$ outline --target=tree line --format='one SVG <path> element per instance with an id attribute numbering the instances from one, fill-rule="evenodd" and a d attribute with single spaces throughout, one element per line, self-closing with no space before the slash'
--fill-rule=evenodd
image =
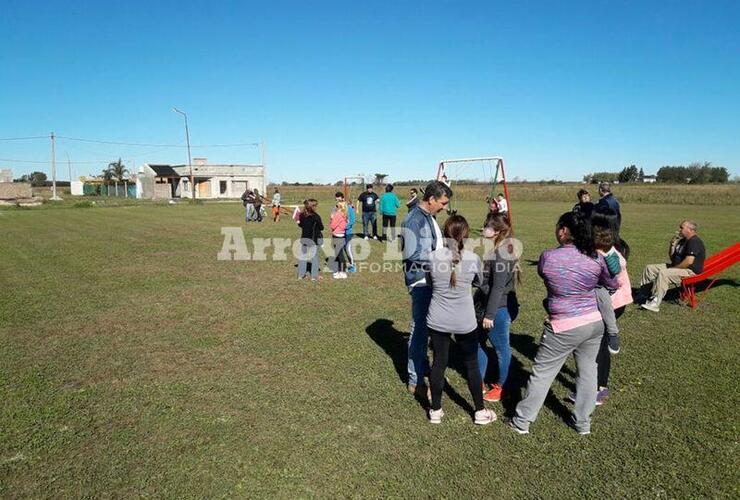
<path id="1" fill-rule="evenodd" d="M 724 183 L 729 182 L 729 172 L 726 167 L 712 166 L 711 162 L 695 162 L 685 166 L 663 166 L 656 172 L 655 181 L 661 183 L 686 183 L 691 184 Z M 582 180 L 589 183 L 610 182 L 628 183 L 633 182 L 644 182 L 646 177 L 642 168 L 638 169 L 636 165 L 631 165 L 618 172 L 597 172 L 585 175 Z"/>

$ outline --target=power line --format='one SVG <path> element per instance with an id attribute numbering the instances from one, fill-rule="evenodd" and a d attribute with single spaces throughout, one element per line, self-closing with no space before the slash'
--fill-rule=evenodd
<path id="1" fill-rule="evenodd" d="M 135 143 L 92 139 L 61 136 L 57 136 L 58 139 L 62 139 L 81 142 L 115 145 L 133 146 L 152 147 L 163 147 L 184 148 L 188 146 L 184 145 L 176 144 Z M 221 144 L 199 145 L 195 145 L 190 147 L 204 148 L 209 147 L 232 147 L 255 146 L 259 146 L 259 143 L 254 142 L 252 143 L 243 143 Z"/>
<path id="2" fill-rule="evenodd" d="M 0 141 L 9 141 L 28 140 L 43 139 L 47 139 L 50 137 L 48 136 L 31 136 L 29 137 L 18 137 L 4 138 L 0 138 Z"/>
<path id="3" fill-rule="evenodd" d="M 51 160 L 40 161 L 38 160 L 26 160 L 16 159 L 0 158 L 0 161 L 7 162 L 19 163 L 40 164 L 50 164 Z M 98 164 L 103 163 L 110 160 L 101 160 L 99 161 L 75 161 L 72 163 L 87 164 Z"/>

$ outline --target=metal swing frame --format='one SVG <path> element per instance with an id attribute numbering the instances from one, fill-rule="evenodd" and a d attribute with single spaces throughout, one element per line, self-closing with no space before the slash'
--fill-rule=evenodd
<path id="1" fill-rule="evenodd" d="M 504 159 L 501 157 L 493 156 L 495 157 L 484 157 L 464 158 L 443 160 L 439 162 L 437 170 L 436 180 L 443 182 L 443 177 L 445 176 L 448 164 L 489 161 L 495 161 L 496 169 L 497 173 L 500 172 L 501 177 L 500 181 L 503 185 L 504 196 L 506 200 L 508 209 L 508 215 L 509 221 L 513 228 L 512 206 L 510 201 L 509 194 L 508 185 L 506 177 Z"/>

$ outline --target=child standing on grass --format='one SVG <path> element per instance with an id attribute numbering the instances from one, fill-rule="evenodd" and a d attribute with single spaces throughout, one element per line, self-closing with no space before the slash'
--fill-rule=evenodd
<path id="1" fill-rule="evenodd" d="M 334 264 L 335 271 L 333 275 L 334 279 L 347 279 L 346 266 L 346 254 L 345 250 L 346 240 L 345 236 L 348 219 L 347 212 L 346 203 L 339 201 L 336 205 L 336 209 L 331 217 L 330 226 L 332 234 L 332 243 L 335 255 Z"/>
<path id="2" fill-rule="evenodd" d="M 307 267 L 310 261 L 311 267 L 311 279 L 314 283 L 319 279 L 319 253 L 322 242 L 322 232 L 324 228 L 321 218 L 317 212 L 318 202 L 314 199 L 309 199 L 304 202 L 304 208 L 299 216 L 298 225 L 301 229 L 301 254 L 298 265 L 298 278 L 303 279 L 306 277 Z"/>
<path id="3" fill-rule="evenodd" d="M 444 414 L 441 405 L 441 397 L 445 381 L 444 375 L 448 362 L 449 349 L 453 337 L 462 352 L 467 375 L 468 386 L 474 401 L 475 412 L 474 423 L 480 425 L 491 424 L 496 418 L 495 412 L 483 407 L 482 385 L 477 358 L 478 341 L 477 334 L 477 323 L 471 288 L 474 283 L 480 283 L 482 279 L 482 268 L 480 260 L 476 254 L 464 248 L 464 241 L 469 235 L 469 226 L 464 216 L 452 215 L 447 220 L 444 227 L 445 247 L 434 251 L 431 256 L 431 267 L 430 276 L 432 287 L 432 297 L 427 316 L 428 333 L 431 339 L 434 354 L 430 377 L 431 393 L 431 408 L 429 412 L 429 422 L 439 424 Z"/>
<path id="4" fill-rule="evenodd" d="M 496 402 L 501 400 L 504 386 L 507 380 L 512 354 L 510 343 L 510 325 L 517 315 L 519 306 L 516 295 L 515 286 L 518 279 L 518 262 L 511 248 L 502 248 L 502 244 L 511 236 L 511 225 L 503 213 L 489 216 L 483 229 L 483 236 L 493 242 L 493 250 L 484 257 L 484 281 L 481 289 L 479 306 L 482 310 L 482 326 L 496 353 L 498 368 L 498 376 L 494 385 L 482 396 L 485 401 Z M 483 348 L 485 340 L 478 347 L 478 362 L 482 381 L 484 380 L 488 364 L 488 358 Z"/>

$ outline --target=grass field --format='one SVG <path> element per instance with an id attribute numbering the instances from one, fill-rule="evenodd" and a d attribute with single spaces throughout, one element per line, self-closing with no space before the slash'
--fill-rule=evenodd
<path id="1" fill-rule="evenodd" d="M 448 371 L 457 399 L 444 394 L 445 421 L 440 427 L 427 424 L 423 407 L 406 392 L 403 380 L 410 303 L 399 273 L 361 273 L 345 281 L 297 282 L 293 262 L 217 261 L 222 226 L 244 226 L 245 237 L 297 237 L 293 221 L 243 225 L 240 204 L 148 205 L 77 209 L 68 204 L 58 209 L 0 210 L 0 497 L 131 496 L 199 497 L 272 496 L 523 497 L 527 498 L 604 497 L 738 497 L 738 361 L 740 353 L 740 268 L 729 270 L 696 311 L 668 301 L 659 314 L 629 308 L 621 320 L 623 352 L 613 358 L 610 401 L 595 412 L 592 436 L 580 437 L 564 424 L 570 406 L 562 400 L 574 384 L 574 363 L 566 365 L 529 436 L 516 435 L 499 422 L 480 429 L 471 423 L 466 386 L 458 371 Z M 630 273 L 634 284 L 645 264 L 664 260 L 667 242 L 683 216 L 695 217 L 710 254 L 736 241 L 740 232 L 740 209 L 733 207 L 624 203 L 624 237 L 631 245 Z M 543 286 L 529 262 L 554 243 L 553 228 L 556 217 L 573 203 L 518 200 L 513 206 L 517 236 L 525 243 L 521 317 L 512 326 L 513 378 L 525 382 L 541 331 Z M 481 205 L 462 201 L 458 207 L 477 224 Z M 491 406 L 500 416 L 513 408 L 511 401 Z"/>

